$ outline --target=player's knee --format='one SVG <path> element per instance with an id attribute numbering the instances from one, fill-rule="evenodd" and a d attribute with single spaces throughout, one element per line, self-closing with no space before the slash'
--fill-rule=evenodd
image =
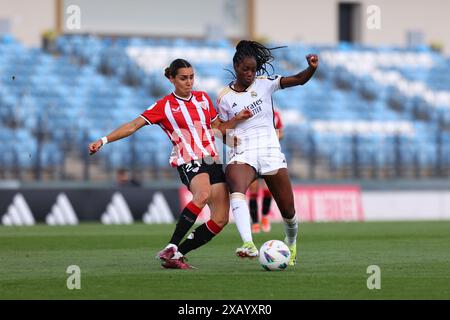
<path id="1" fill-rule="evenodd" d="M 200 207 L 202 207 L 203 208 L 208 202 L 210 198 L 211 194 L 211 190 L 203 190 L 194 194 L 193 198 L 193 202 Z"/>
<path id="2" fill-rule="evenodd" d="M 259 185 L 257 183 L 254 183 L 250 184 L 250 185 L 248 189 L 251 193 L 257 193 L 259 188 Z"/>
<path id="3" fill-rule="evenodd" d="M 280 212 L 283 218 L 290 219 L 292 219 L 296 214 L 295 207 L 293 206 L 288 206 L 290 207 L 283 208 Z"/>
<path id="4" fill-rule="evenodd" d="M 235 175 L 231 174 L 228 171 L 225 176 L 226 180 L 226 182 L 230 190 L 230 192 L 237 192 L 232 190 L 235 190 L 239 185 L 239 179 L 236 179 Z"/>
<path id="5" fill-rule="evenodd" d="M 230 194 L 235 193 L 241 193 L 245 194 L 247 190 L 247 189 L 242 183 L 230 181 L 227 180 L 227 183 L 229 187 L 230 193 Z"/>
<path id="6" fill-rule="evenodd" d="M 223 228 L 228 224 L 229 220 L 228 217 L 216 217 L 212 220 L 221 228 Z"/>

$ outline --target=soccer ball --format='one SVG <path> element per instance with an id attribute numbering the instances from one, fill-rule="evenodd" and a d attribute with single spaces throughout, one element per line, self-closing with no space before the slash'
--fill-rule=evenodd
<path id="1" fill-rule="evenodd" d="M 260 251 L 259 257 L 259 261 L 261 265 L 265 270 L 269 271 L 280 270 L 284 270 L 288 265 L 291 255 L 288 246 L 283 242 L 279 240 L 269 240 L 262 245 Z"/>

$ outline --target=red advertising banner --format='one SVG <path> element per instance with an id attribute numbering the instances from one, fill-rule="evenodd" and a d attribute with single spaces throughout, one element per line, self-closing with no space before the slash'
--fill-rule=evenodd
<path id="1" fill-rule="evenodd" d="M 358 185 L 297 185 L 293 187 L 296 212 L 300 220 L 304 222 L 348 221 L 365 221 L 360 188 Z M 179 191 L 181 209 L 192 199 L 192 194 L 183 186 Z M 271 221 L 282 221 L 281 215 L 275 201 L 272 201 L 270 216 Z M 203 222 L 208 220 L 210 216 L 209 208 L 205 207 L 199 215 L 197 222 Z M 262 190 L 258 198 L 260 210 L 262 207 Z M 235 221 L 230 209 L 230 222 Z"/>

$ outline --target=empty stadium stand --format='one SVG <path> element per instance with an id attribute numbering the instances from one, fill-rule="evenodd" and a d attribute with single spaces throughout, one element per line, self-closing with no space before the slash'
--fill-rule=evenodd
<path id="1" fill-rule="evenodd" d="M 87 144 L 137 116 L 156 100 L 171 91 L 171 85 L 163 75 L 164 68 L 175 58 L 182 57 L 193 63 L 196 74 L 196 88 L 207 91 L 214 100 L 221 88 L 233 79 L 231 62 L 234 51 L 233 42 L 221 41 L 133 37 L 98 37 L 91 35 L 63 35 L 56 40 L 56 53 L 48 53 L 39 48 L 26 48 L 9 36 L 0 36 L 0 178 L 17 179 L 64 179 L 111 178 L 111 172 L 122 167 L 133 168 L 158 177 L 167 169 L 171 145 L 161 128 L 147 127 L 126 140 L 109 145 L 107 152 L 101 152 L 94 158 L 87 157 Z M 336 46 L 312 46 L 302 43 L 273 43 L 268 46 L 288 45 L 275 51 L 274 72 L 285 76 L 306 68 L 305 54 L 313 52 L 319 54 L 321 61 L 315 77 L 303 87 L 277 91 L 274 95 L 274 104 L 281 112 L 286 128 L 282 145 L 291 167 L 291 174 L 297 178 L 383 178 L 449 176 L 450 165 L 450 60 L 427 48 L 372 47 L 343 43 Z M 173 169 L 166 177 L 171 178 L 177 173 Z"/>

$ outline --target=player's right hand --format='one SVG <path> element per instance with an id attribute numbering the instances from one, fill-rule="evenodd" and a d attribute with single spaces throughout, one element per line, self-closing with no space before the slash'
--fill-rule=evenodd
<path id="1" fill-rule="evenodd" d="M 89 145 L 89 154 L 91 155 L 95 153 L 101 148 L 103 144 L 102 140 L 97 140 L 97 141 L 90 144 Z"/>
<path id="2" fill-rule="evenodd" d="M 243 109 L 236 115 L 236 119 L 239 120 L 245 120 L 251 118 L 253 116 L 252 112 L 248 109 Z"/>

